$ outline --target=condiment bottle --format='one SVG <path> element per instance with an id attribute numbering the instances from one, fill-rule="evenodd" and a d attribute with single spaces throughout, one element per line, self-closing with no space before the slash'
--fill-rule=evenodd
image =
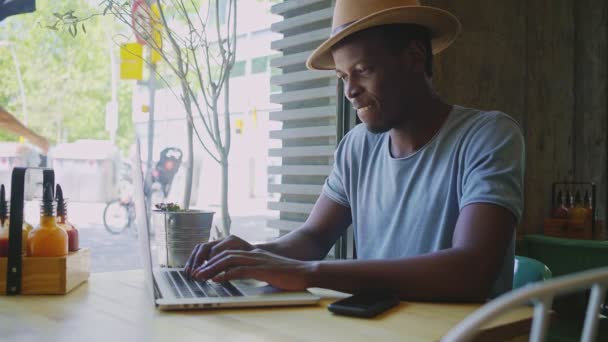
<path id="1" fill-rule="evenodd" d="M 556 206 L 553 211 L 553 217 L 555 218 L 564 219 L 568 217 L 568 208 L 564 205 L 563 196 L 561 190 L 559 190 L 557 195 Z"/>
<path id="2" fill-rule="evenodd" d="M 29 233 L 28 243 L 29 256 L 36 257 L 59 257 L 68 255 L 68 237 L 67 233 L 56 225 L 56 220 L 54 210 L 53 192 L 50 183 L 43 190 L 43 197 L 41 207 L 40 225 Z"/>
<path id="3" fill-rule="evenodd" d="M 574 208 L 570 209 L 569 212 L 569 218 L 574 219 L 582 219 L 582 220 L 586 219 L 587 215 L 587 209 L 583 208 L 580 193 L 578 190 L 575 195 Z"/>
<path id="4" fill-rule="evenodd" d="M 78 251 L 79 247 L 79 238 L 78 231 L 67 219 L 67 204 L 64 198 L 61 186 L 57 183 L 56 188 L 55 196 L 57 204 L 57 226 L 58 226 L 66 231 L 68 235 L 68 250 L 71 252 Z"/>
<path id="5" fill-rule="evenodd" d="M 574 208 L 574 204 L 573 197 L 570 191 L 571 190 L 567 190 L 565 202 L 565 207 L 569 209 Z"/>
<path id="6" fill-rule="evenodd" d="M 7 233 L 5 234 L 9 234 L 10 230 L 10 218 L 8 214 L 9 210 L 8 202 L 5 195 L 5 188 L 3 184 L 0 187 L 0 223 Z M 34 228 L 28 223 L 23 220 L 22 229 L 22 254 L 25 255 L 27 254 L 27 247 L 29 232 Z"/>
<path id="7" fill-rule="evenodd" d="M 8 236 L 9 238 L 8 232 L 9 234 L 8 229 L 6 229 L 2 227 L 0 227 L 0 257 L 7 257 L 8 255 Z"/>
<path id="8" fill-rule="evenodd" d="M 6 199 L 5 188 L 4 184 L 1 184 L 0 187 L 0 228 L 8 228 L 8 207 Z"/>
<path id="9" fill-rule="evenodd" d="M 593 214 L 593 205 L 591 201 L 591 199 L 589 195 L 589 191 L 587 190 L 586 189 L 583 201 L 583 206 L 587 211 L 587 217 L 591 219 L 594 219 Z"/>

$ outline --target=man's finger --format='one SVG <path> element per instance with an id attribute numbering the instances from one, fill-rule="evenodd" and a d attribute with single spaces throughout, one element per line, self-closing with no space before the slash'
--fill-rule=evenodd
<path id="1" fill-rule="evenodd" d="M 212 242 L 199 244 L 195 251 L 192 255 L 192 260 L 189 264 L 190 271 L 190 275 L 192 275 L 192 271 L 204 264 L 204 263 L 208 258 L 209 252 L 212 247 L 217 244 L 221 243 L 221 240 L 217 240 Z"/>
<path id="2" fill-rule="evenodd" d="M 213 277 L 213 281 L 219 283 L 231 280 L 237 279 L 241 279 L 254 278 L 250 274 L 252 269 L 256 267 L 241 266 L 237 266 L 227 270 L 223 273 L 217 275 Z"/>
<path id="3" fill-rule="evenodd" d="M 194 264 L 194 260 L 198 252 L 202 245 L 201 243 L 200 243 L 196 245 L 188 259 L 185 265 L 184 270 L 186 273 L 187 274 L 195 267 Z"/>
<path id="4" fill-rule="evenodd" d="M 218 244 L 211 247 L 210 251 L 209 251 L 207 260 L 211 259 L 223 251 L 228 250 L 242 250 L 242 241 L 238 238 L 231 235 L 225 239 L 221 240 L 221 243 Z"/>
<path id="5" fill-rule="evenodd" d="M 224 258 L 229 255 L 234 255 L 251 256 L 255 256 L 254 253 L 247 251 L 243 250 L 239 250 L 228 249 L 224 250 L 223 250 L 214 256 L 209 258 L 207 261 L 207 265 L 212 265 L 219 260 L 223 259 Z"/>
<path id="6" fill-rule="evenodd" d="M 218 260 L 212 264 L 208 263 L 205 265 L 194 271 L 193 277 L 198 280 L 204 280 L 212 278 L 221 273 L 232 267 L 256 265 L 258 261 L 256 259 L 252 258 L 239 254 L 226 254 L 222 259 Z"/>

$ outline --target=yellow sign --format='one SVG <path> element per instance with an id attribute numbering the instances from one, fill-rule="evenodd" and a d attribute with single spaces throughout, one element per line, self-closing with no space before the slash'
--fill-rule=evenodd
<path id="1" fill-rule="evenodd" d="M 236 133 L 239 134 L 243 134 L 244 124 L 244 123 L 243 119 L 236 119 L 235 122 Z"/>
<path id="2" fill-rule="evenodd" d="M 120 78 L 124 80 L 143 80 L 143 46 L 138 43 L 128 43 L 126 44 L 121 44 L 120 51 Z"/>

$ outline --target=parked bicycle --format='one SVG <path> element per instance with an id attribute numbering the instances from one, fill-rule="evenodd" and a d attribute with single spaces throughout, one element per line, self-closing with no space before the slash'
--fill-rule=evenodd
<path id="1" fill-rule="evenodd" d="M 119 234 L 128 229 L 131 229 L 136 232 L 134 228 L 135 212 L 133 197 L 133 190 L 132 167 L 129 163 L 124 163 L 121 169 L 119 184 L 119 198 L 111 201 L 106 204 L 103 215 L 103 220 L 106 230 L 112 234 Z M 179 148 L 173 147 L 169 147 L 161 151 L 159 160 L 151 172 L 146 175 L 144 182 L 144 193 L 147 205 L 148 213 L 152 204 L 163 202 L 169 194 L 174 177 L 181 165 L 183 154 Z"/>

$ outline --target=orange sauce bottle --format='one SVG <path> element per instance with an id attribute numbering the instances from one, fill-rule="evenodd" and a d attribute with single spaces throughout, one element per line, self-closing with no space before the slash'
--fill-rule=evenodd
<path id="1" fill-rule="evenodd" d="M 587 209 L 583 207 L 581 199 L 580 193 L 581 192 L 577 191 L 575 197 L 574 208 L 570 209 L 569 211 L 570 217 L 568 218 L 573 219 L 579 219 L 584 220 L 586 219 L 588 214 L 588 210 Z"/>
<path id="2" fill-rule="evenodd" d="M 34 257 L 59 257 L 68 255 L 68 237 L 67 233 L 56 225 L 56 220 L 54 210 L 54 204 L 52 191 L 52 187 L 49 185 L 44 188 L 41 210 L 40 225 L 29 233 L 28 242 L 28 255 Z"/>
<path id="3" fill-rule="evenodd" d="M 57 204 L 57 216 L 56 220 L 59 227 L 65 230 L 68 236 L 68 248 L 69 252 L 78 251 L 79 247 L 79 238 L 78 231 L 73 224 L 70 223 L 67 218 L 67 204 L 64 198 L 61 186 L 57 183 L 55 196 Z"/>
<path id="4" fill-rule="evenodd" d="M 9 234 L 10 220 L 8 213 L 9 209 L 8 202 L 5 195 L 5 188 L 3 184 L 0 187 L 0 223 L 5 230 L 7 235 Z M 22 254 L 25 255 L 27 254 L 27 244 L 29 232 L 34 228 L 28 223 L 23 220 L 22 231 Z"/>

